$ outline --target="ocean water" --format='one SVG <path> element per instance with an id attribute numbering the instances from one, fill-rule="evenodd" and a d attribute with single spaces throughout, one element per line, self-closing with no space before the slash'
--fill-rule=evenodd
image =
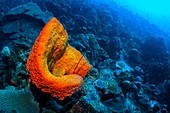
<path id="1" fill-rule="evenodd" d="M 170 22 L 169 1 L 137 0 L 76 0 L 1 0 L 0 3 L 0 113 L 91 113 L 169 113 L 170 109 L 170 47 Z"/>

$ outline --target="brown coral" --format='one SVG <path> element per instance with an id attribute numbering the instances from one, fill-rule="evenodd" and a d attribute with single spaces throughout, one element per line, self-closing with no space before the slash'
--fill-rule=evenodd
<path id="1" fill-rule="evenodd" d="M 70 96 L 76 91 L 79 89 L 83 82 L 83 77 L 87 74 L 91 67 L 90 65 L 80 52 L 68 44 L 68 36 L 66 31 L 63 27 L 61 23 L 55 18 L 52 18 L 45 26 L 38 37 L 33 46 L 29 56 L 27 60 L 27 70 L 29 71 L 31 80 L 33 84 L 34 84 L 40 89 L 44 92 L 50 93 L 53 97 L 57 97 L 58 99 L 63 100 L 65 97 Z"/>

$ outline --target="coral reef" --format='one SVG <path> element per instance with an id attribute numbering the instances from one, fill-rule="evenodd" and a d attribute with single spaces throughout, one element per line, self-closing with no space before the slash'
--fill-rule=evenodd
<path id="1" fill-rule="evenodd" d="M 107 1 L 108 3 L 102 1 L 82 0 L 17 0 L 13 1 L 5 0 L 0 0 L 0 48 L 1 52 L 0 59 L 0 88 L 2 92 L 7 92 L 5 99 L 11 101 L 10 92 L 12 95 L 16 93 L 15 97 L 29 91 L 24 92 L 22 89 L 30 88 L 29 95 L 31 92 L 31 101 L 34 107 L 33 99 L 35 98 L 39 105 L 35 105 L 35 110 L 40 109 L 39 113 L 68 113 L 77 113 L 81 112 L 86 113 L 110 113 L 114 112 L 131 113 L 167 113 L 170 108 L 169 92 L 170 90 L 170 71 L 169 67 L 170 63 L 169 59 L 170 55 L 169 45 L 170 41 L 169 36 L 154 25 L 145 20 L 138 15 L 131 12 L 126 8 L 122 7 L 111 1 Z M 4 88 L 10 85 L 14 86 L 18 90 L 12 90 L 8 91 Z M 53 18 L 50 25 L 47 23 L 52 17 L 56 17 L 62 24 Z M 26 108 L 25 99 L 20 106 L 25 105 Z M 43 25 L 47 24 L 46 26 L 42 31 Z M 57 97 L 59 98 L 51 98 L 51 95 Z M 11 112 L 17 112 L 16 109 L 12 110 Z M 17 101 L 13 100 L 18 104 L 21 100 Z M 91 63 L 91 70 L 87 73 L 90 68 Z M 11 103 L 6 104 L 11 106 Z M 26 69 L 26 62 L 28 71 Z M 88 59 L 89 63 L 85 60 Z M 66 31 L 69 35 L 68 37 Z M 32 44 L 33 46 L 31 51 Z"/>

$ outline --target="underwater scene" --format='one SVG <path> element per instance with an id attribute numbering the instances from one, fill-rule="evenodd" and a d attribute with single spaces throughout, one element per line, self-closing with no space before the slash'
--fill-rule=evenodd
<path id="1" fill-rule="evenodd" d="M 159 0 L 155 1 L 151 0 L 119 0 L 0 0 L 0 113 L 169 113 L 170 111 L 170 20 L 170 9 L 168 9 L 170 3 Z"/>

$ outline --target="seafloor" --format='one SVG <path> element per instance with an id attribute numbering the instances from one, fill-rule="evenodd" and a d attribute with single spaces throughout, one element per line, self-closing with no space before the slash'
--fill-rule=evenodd
<path id="1" fill-rule="evenodd" d="M 0 113 L 168 113 L 170 110 L 170 60 L 169 52 L 170 48 L 168 45 L 170 42 L 167 35 L 155 25 L 150 23 L 139 16 L 130 12 L 125 8 L 119 6 L 113 2 L 111 6 L 104 4 L 98 4 L 90 0 L 18 0 L 0 0 L 0 49 L 1 53 L 0 60 Z M 56 17 L 61 23 L 67 31 L 70 45 L 74 47 L 82 53 L 92 67 L 88 74 L 84 78 L 84 82 L 80 89 L 71 96 L 66 97 L 64 100 L 60 100 L 51 96 L 49 93 L 45 93 L 37 88 L 35 84 L 31 82 L 30 73 L 26 69 L 26 62 L 35 40 L 44 26 L 52 17 Z M 42 86 L 46 88 L 48 86 Z"/>

